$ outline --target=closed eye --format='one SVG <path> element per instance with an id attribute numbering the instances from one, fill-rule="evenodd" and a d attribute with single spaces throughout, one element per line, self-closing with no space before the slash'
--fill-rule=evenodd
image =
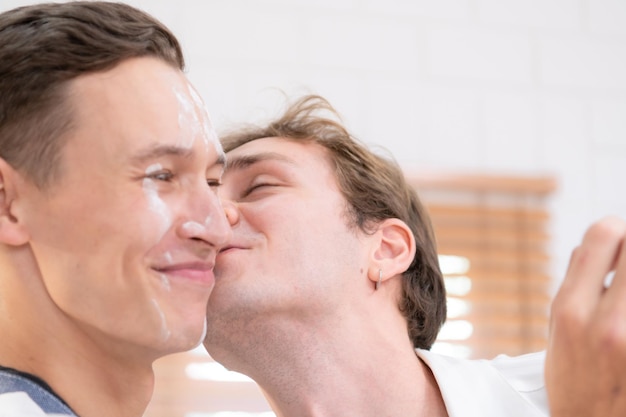
<path id="1" fill-rule="evenodd" d="M 247 188 L 243 194 L 243 197 L 246 197 L 258 190 L 263 188 L 277 186 L 277 184 L 269 183 L 257 183 Z"/>

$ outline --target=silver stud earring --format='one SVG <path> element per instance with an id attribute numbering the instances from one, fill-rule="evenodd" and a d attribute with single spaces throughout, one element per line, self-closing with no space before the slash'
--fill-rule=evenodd
<path id="1" fill-rule="evenodd" d="M 378 281 L 377 281 L 375 286 L 375 290 L 378 290 L 380 286 L 382 278 L 382 269 L 379 269 L 379 272 Z"/>

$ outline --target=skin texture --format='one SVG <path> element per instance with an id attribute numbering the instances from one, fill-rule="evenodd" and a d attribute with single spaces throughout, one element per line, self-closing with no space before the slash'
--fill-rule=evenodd
<path id="1" fill-rule="evenodd" d="M 614 217 L 608 217 L 591 226 L 586 233 L 580 246 L 574 250 L 566 276 L 552 306 L 550 339 L 546 362 L 546 381 L 552 417 L 616 417 L 626 415 L 626 302 L 626 247 L 624 240 L 626 233 L 626 222 Z M 613 282 L 606 288 L 606 276 L 614 270 Z"/>
<path id="2" fill-rule="evenodd" d="M 19 327 L 12 320 L 0 320 L 0 333 L 14 335 L 12 344 L 0 348 L 3 364 L 37 374 L 49 383 L 81 416 L 103 415 L 140 416 L 150 397 L 153 383 L 151 364 L 158 357 L 192 348 L 201 342 L 206 330 L 205 306 L 214 284 L 213 267 L 218 249 L 230 238 L 230 231 L 213 186 L 219 182 L 223 168 L 223 154 L 204 109 L 193 95 L 192 89 L 182 72 L 154 58 L 129 59 L 108 71 L 86 75 L 71 81 L 68 97 L 75 111 L 74 125 L 63 147 L 59 180 L 43 191 L 2 161 L 2 215 L 0 219 L 1 263 L 4 275 L 0 285 L 4 295 L 0 317 L 19 317 Z M 76 381 L 91 381 L 77 389 Z"/>
<path id="3" fill-rule="evenodd" d="M 339 190 L 324 149 L 316 144 L 298 142 L 282 138 L 265 138 L 252 141 L 228 153 L 229 161 L 220 195 L 233 231 L 233 240 L 218 255 L 216 263 L 216 285 L 208 305 L 208 332 L 205 345 L 213 357 L 229 368 L 249 375 L 258 383 L 278 416 L 350 415 L 369 416 L 392 415 L 446 416 L 438 388 L 429 370 L 416 356 L 406 330 L 406 322 L 397 305 L 401 273 L 408 267 L 415 253 L 415 242 L 409 228 L 398 219 L 386 219 L 366 233 L 350 225 L 346 211 L 346 202 Z M 374 290 L 381 268 L 383 284 L 379 290 Z M 394 390 L 387 389 L 392 379 Z"/>

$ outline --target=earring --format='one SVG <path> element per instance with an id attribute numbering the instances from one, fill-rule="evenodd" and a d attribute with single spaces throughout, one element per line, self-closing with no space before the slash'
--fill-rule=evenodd
<path id="1" fill-rule="evenodd" d="M 379 273 L 378 280 L 375 285 L 375 290 L 378 290 L 380 286 L 382 278 L 382 269 L 379 269 Z"/>

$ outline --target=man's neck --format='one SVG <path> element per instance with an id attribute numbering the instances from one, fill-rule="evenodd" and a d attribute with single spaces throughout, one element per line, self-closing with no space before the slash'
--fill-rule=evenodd
<path id="1" fill-rule="evenodd" d="M 429 368 L 417 357 L 406 335 L 406 326 L 395 332 L 384 326 L 378 329 L 366 325 L 362 332 L 355 331 L 359 325 L 348 320 L 323 329 L 304 325 L 300 329 L 284 328 L 274 322 L 263 329 L 256 326 L 263 335 L 263 343 L 255 344 L 250 351 L 236 353 L 237 357 L 224 360 L 226 366 L 249 375 L 258 383 L 278 416 L 343 416 L 347 415 L 372 416 L 447 416 L 439 388 Z M 248 340 L 255 338 L 248 335 Z"/>
<path id="2" fill-rule="evenodd" d="M 0 287 L 3 296 L 0 305 L 0 334 L 4 335 L 6 341 L 0 344 L 0 364 L 39 377 L 81 417 L 92 417 L 106 415 L 124 417 L 141 417 L 152 395 L 154 379 L 150 361 L 140 352 L 125 356 L 123 347 L 112 348 L 83 329 L 74 321 L 54 306 L 48 295 L 40 284 L 30 283 L 37 281 L 24 279 L 16 286 L 17 273 L 8 266 L 2 270 L 4 275 Z M 15 276 L 12 282 L 9 275 L 13 272 Z M 39 271 L 29 271 L 33 275 Z"/>
<path id="3" fill-rule="evenodd" d="M 124 417 L 141 417 L 152 395 L 154 377 L 149 362 L 141 366 L 127 362 L 124 363 L 102 354 L 102 350 L 94 344 L 73 337 L 58 327 L 55 335 L 46 337 L 30 337 L 24 340 L 15 331 L 7 332 L 4 322 L 0 322 L 0 333 L 13 335 L 11 346 L 0 346 L 0 364 L 41 378 L 74 412 L 82 417 L 109 415 Z M 40 329 L 31 328 L 29 332 L 35 332 Z"/>
<path id="4" fill-rule="evenodd" d="M 285 381 L 279 384 L 261 384 L 262 389 L 278 417 L 300 416 L 321 417 L 356 415 L 364 417 L 377 416 L 448 417 L 439 389 L 428 367 L 419 360 L 416 366 L 410 358 L 405 360 L 383 361 L 373 361 L 372 366 L 349 367 L 347 362 L 340 363 L 335 362 L 334 366 L 330 366 L 331 361 L 318 362 L 322 366 L 327 366 L 331 369 L 320 372 L 308 374 L 309 378 L 299 385 L 296 381 L 297 376 L 293 377 L 292 388 L 285 389 Z"/>

